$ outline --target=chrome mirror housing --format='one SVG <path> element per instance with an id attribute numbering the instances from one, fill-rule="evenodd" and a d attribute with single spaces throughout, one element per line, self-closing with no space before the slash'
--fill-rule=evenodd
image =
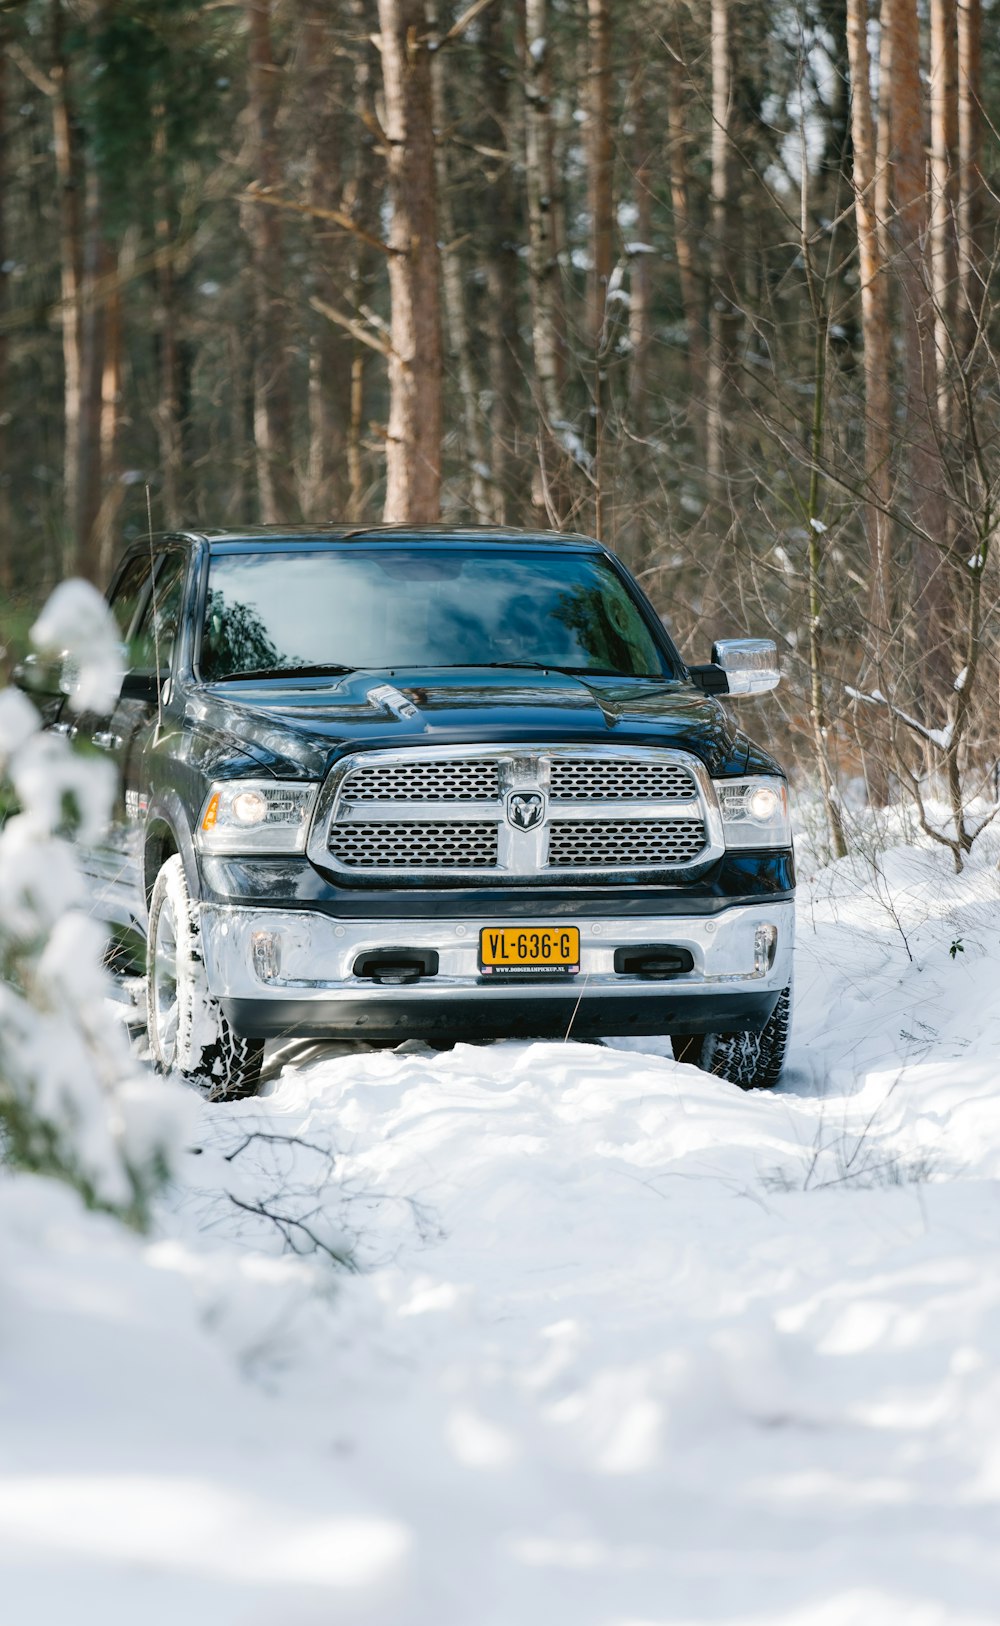
<path id="1" fill-rule="evenodd" d="M 717 641 L 712 648 L 712 663 L 725 673 L 727 681 L 727 692 L 733 696 L 762 694 L 775 688 L 781 680 L 776 643 L 769 639 L 729 639 Z"/>

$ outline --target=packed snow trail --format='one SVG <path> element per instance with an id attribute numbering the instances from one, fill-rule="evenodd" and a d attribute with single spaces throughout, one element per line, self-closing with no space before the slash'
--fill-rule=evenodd
<path id="1" fill-rule="evenodd" d="M 149 1243 L 81 1211 L 67 1194 L 23 1177 L 0 1188 L 0 1560 L 8 1625 L 317 1626 L 334 1621 L 392 1626 L 973 1626 L 1000 1618 L 1000 1006 L 1000 899 L 994 847 L 982 846 L 962 878 L 941 852 L 890 853 L 879 873 L 845 860 L 801 890 L 796 1030 L 790 1068 L 778 1092 L 746 1094 L 670 1059 L 667 1042 L 524 1044 L 368 1053 L 292 1045 L 274 1059 L 262 1099 L 204 1110 L 200 1142 Z"/>

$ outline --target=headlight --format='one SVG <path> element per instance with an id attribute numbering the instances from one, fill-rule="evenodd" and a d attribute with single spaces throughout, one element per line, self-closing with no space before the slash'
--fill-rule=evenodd
<path id="1" fill-rule="evenodd" d="M 303 851 L 318 786 L 308 784 L 242 780 L 213 785 L 202 811 L 197 832 L 198 843 L 202 851 L 219 854 L 287 853 Z"/>
<path id="2" fill-rule="evenodd" d="M 784 780 L 760 776 L 743 780 L 715 781 L 723 821 L 726 845 L 730 848 L 772 848 L 792 845 L 787 789 Z"/>

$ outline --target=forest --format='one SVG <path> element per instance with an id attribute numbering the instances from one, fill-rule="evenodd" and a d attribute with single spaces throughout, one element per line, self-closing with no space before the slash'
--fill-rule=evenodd
<path id="1" fill-rule="evenodd" d="M 850 797 L 913 796 L 921 824 L 961 864 L 995 799 L 998 683 L 996 508 L 1000 492 L 996 194 L 1000 44 L 983 0 L 291 0 L 6 0 L 0 9 L 0 618 L 11 639 L 60 578 L 76 573 L 104 586 L 123 547 L 150 529 L 263 522 L 482 523 L 573 529 L 606 539 L 634 570 L 694 661 L 722 634 L 775 636 L 783 662 L 782 752 L 822 794 L 827 852 L 847 850 Z"/>

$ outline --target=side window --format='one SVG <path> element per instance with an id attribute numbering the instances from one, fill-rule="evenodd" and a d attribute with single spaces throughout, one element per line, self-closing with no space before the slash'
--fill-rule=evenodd
<path id="1" fill-rule="evenodd" d="M 155 673 L 158 663 L 161 676 L 166 676 L 170 671 L 183 602 L 187 560 L 183 553 L 170 553 L 160 563 L 151 593 L 138 627 L 129 643 L 128 664 L 130 671 Z"/>
<path id="2" fill-rule="evenodd" d="M 151 558 L 139 556 L 128 564 L 113 591 L 110 600 L 110 608 L 118 628 L 123 644 L 127 639 L 151 574 Z"/>

